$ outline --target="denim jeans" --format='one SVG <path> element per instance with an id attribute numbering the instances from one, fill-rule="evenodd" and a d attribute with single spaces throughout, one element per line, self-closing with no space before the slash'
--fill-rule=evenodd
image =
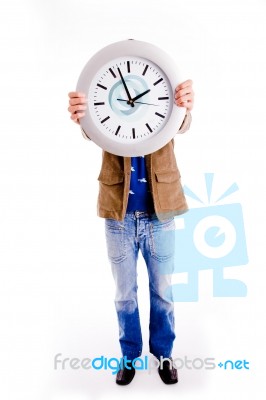
<path id="1" fill-rule="evenodd" d="M 150 306 L 149 341 L 149 350 L 156 357 L 170 357 L 175 337 L 174 326 L 174 305 L 171 295 L 166 298 L 164 294 L 165 289 L 171 285 L 171 274 L 174 268 L 175 250 L 175 222 L 173 217 L 161 223 L 155 215 L 142 212 L 127 213 L 123 221 L 119 221 L 112 219 L 105 219 L 105 226 L 108 256 L 111 263 L 112 271 L 116 286 L 115 303 L 119 326 L 119 338 L 122 354 L 131 360 L 141 355 L 143 346 L 139 314 L 137 294 L 137 262 L 139 249 L 141 251 L 147 267 L 149 282 Z"/>

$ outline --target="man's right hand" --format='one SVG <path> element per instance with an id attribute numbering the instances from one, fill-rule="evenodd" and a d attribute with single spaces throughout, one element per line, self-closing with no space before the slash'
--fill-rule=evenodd
<path id="1" fill-rule="evenodd" d="M 68 94 L 69 98 L 69 105 L 68 110 L 71 114 L 70 117 L 75 123 L 80 124 L 79 118 L 85 116 L 85 111 L 87 108 L 87 104 L 86 106 L 87 100 L 85 94 L 80 92 L 71 92 Z"/>

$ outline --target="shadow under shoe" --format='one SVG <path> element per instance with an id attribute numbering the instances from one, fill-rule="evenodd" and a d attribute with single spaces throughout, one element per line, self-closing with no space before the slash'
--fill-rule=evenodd
<path id="1" fill-rule="evenodd" d="M 121 367 L 116 376 L 116 383 L 119 385 L 128 385 L 133 379 L 135 375 L 135 369 L 132 365 L 132 361 L 127 361 L 126 365 L 124 365 L 123 361 Z"/>

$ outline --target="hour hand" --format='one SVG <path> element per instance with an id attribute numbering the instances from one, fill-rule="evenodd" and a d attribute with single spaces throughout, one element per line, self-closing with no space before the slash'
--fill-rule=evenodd
<path id="1" fill-rule="evenodd" d="M 132 102 L 136 102 L 135 101 L 143 96 L 149 92 L 150 92 L 150 89 L 149 89 L 144 92 L 138 95 L 132 99 Z"/>
<path id="2" fill-rule="evenodd" d="M 122 81 L 124 87 L 128 98 L 128 102 L 126 102 L 132 106 L 130 107 L 134 107 L 134 103 L 131 98 L 130 94 L 124 79 L 119 67 L 118 68 L 118 72 Z"/>

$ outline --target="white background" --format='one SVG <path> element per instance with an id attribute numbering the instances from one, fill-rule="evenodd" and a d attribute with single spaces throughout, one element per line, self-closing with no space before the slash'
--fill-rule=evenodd
<path id="1" fill-rule="evenodd" d="M 260 399 L 265 393 L 265 242 L 265 83 L 266 5 L 265 0 L 191 0 L 185 1 L 63 0 L 1 0 L 0 7 L 1 94 L 0 99 L 0 250 L 1 278 L 0 282 L 1 334 L 0 366 L 1 399 L 33 399 L 66 400 L 135 398 L 141 396 L 155 400 L 167 395 L 181 399 Z M 110 371 L 53 370 L 54 355 L 61 352 L 64 357 L 119 357 L 118 330 L 113 300 L 114 287 L 105 248 L 104 221 L 96 216 L 97 180 L 101 159 L 101 150 L 94 144 L 84 140 L 77 126 L 69 120 L 67 92 L 74 90 L 80 72 L 87 61 L 97 50 L 110 43 L 131 37 L 153 43 L 170 53 L 175 59 L 185 79 L 190 78 L 194 80 L 195 104 L 190 132 L 176 139 L 176 154 L 183 182 L 194 190 L 200 197 L 204 197 L 204 172 L 215 172 L 214 197 L 218 197 L 235 181 L 241 189 L 224 202 L 240 202 L 243 209 L 249 257 L 249 265 L 228 269 L 226 275 L 240 279 L 248 285 L 247 298 L 212 298 L 212 271 L 200 272 L 199 288 L 200 300 L 196 303 L 176 303 L 176 339 L 173 356 L 178 357 L 215 357 L 217 361 L 244 359 L 250 361 L 250 370 L 225 371 L 217 368 L 211 371 L 181 369 L 179 385 L 165 386 L 155 370 L 151 373 L 139 371 L 130 386 L 122 388 L 116 385 Z M 144 262 L 139 258 L 139 299 L 144 342 L 143 355 L 148 355 L 148 283 Z"/>

